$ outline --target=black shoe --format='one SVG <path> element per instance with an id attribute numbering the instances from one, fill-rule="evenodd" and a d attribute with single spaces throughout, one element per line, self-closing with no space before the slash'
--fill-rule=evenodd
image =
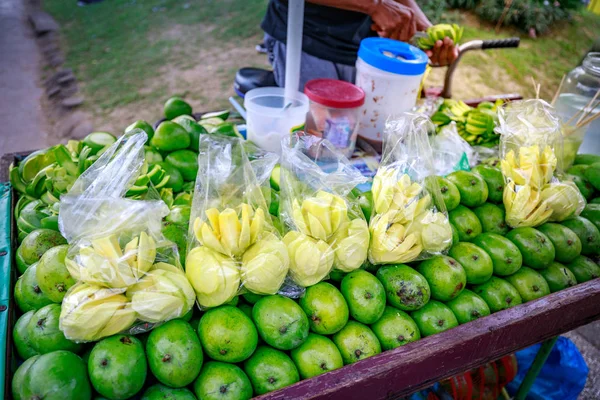
<path id="1" fill-rule="evenodd" d="M 256 51 L 261 54 L 266 54 L 267 52 L 267 48 L 264 42 L 262 42 L 255 46 Z"/>

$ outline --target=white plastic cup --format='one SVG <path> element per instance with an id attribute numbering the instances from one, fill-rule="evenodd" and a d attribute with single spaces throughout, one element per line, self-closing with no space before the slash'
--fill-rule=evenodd
<path id="1" fill-rule="evenodd" d="M 290 106 L 286 107 L 291 100 L 286 98 L 285 88 L 273 87 L 251 89 L 246 93 L 244 103 L 247 113 L 246 121 L 247 131 L 247 139 L 253 142 L 264 150 L 281 154 L 281 139 L 297 130 L 304 130 L 309 104 L 307 96 L 300 92 L 296 92 L 292 97 Z"/>
<path id="2" fill-rule="evenodd" d="M 356 65 L 357 69 L 356 85 L 365 92 L 365 102 L 361 114 L 359 135 L 372 143 L 382 143 L 386 119 L 390 115 L 408 111 L 415 106 L 421 82 L 428 60 L 426 54 L 415 47 L 391 39 L 381 38 L 369 38 L 362 40 Z"/>

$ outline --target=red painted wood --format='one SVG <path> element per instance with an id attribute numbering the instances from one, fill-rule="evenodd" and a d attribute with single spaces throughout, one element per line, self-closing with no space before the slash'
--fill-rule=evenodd
<path id="1" fill-rule="evenodd" d="M 303 381 L 284 389 L 261 396 L 260 400 L 309 399 L 387 399 L 400 397 L 429 386 L 436 382 L 494 360 L 518 350 L 565 332 L 600 318 L 600 278 L 550 295 L 538 300 L 506 310 L 362 361 L 311 379 Z"/>

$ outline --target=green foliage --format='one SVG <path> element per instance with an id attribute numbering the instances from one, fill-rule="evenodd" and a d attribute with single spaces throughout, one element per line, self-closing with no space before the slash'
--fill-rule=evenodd
<path id="1" fill-rule="evenodd" d="M 444 18 L 443 18 L 448 8 L 447 0 L 422 0 L 418 2 L 420 7 L 427 17 L 433 24 L 437 24 L 443 22 Z"/>
<path id="2" fill-rule="evenodd" d="M 480 4 L 476 9 L 477 14 L 484 19 L 496 23 L 505 15 L 501 25 L 508 26 L 514 26 L 524 31 L 528 31 L 533 28 L 538 34 L 542 34 L 548 31 L 555 22 L 570 19 L 569 9 L 573 9 L 582 4 L 577 0 L 566 0 L 562 2 L 557 1 L 539 0 L 514 0 L 508 12 L 504 15 L 505 7 L 505 0 L 481 0 Z"/>
<path id="3" fill-rule="evenodd" d="M 468 10 L 473 9 L 479 4 L 480 0 L 448 0 L 448 4 L 450 8 L 462 9 L 466 9 Z"/>

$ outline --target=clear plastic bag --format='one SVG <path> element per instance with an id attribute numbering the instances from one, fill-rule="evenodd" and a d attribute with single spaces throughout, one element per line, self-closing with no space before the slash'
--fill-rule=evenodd
<path id="1" fill-rule="evenodd" d="M 429 118 L 423 115 L 405 114 L 389 116 L 384 133 L 383 151 L 381 164 L 373 182 L 374 208 L 370 223 L 371 241 L 369 252 L 369 261 L 374 264 L 384 264 L 401 263 L 428 258 L 436 254 L 441 254 L 452 245 L 452 232 L 445 208 L 439 210 L 434 204 L 444 205 L 436 179 L 425 179 L 435 174 L 432 150 L 427 135 L 435 129 Z"/>
<path id="2" fill-rule="evenodd" d="M 168 208 L 155 191 L 150 189 L 143 200 L 132 200 L 124 197 L 143 169 L 146 134 L 139 129 L 125 135 L 100 156 L 98 160 L 78 178 L 69 192 L 62 196 L 59 218 L 60 231 L 70 244 L 65 263 L 70 275 L 79 282 L 69 289 L 63 301 L 59 325 L 67 338 L 79 342 L 94 341 L 119 332 L 137 332 L 151 328 L 154 324 L 183 316 L 193 307 L 195 298 L 192 288 L 180 266 L 177 247 L 162 236 L 162 218 L 168 214 Z"/>
<path id="3" fill-rule="evenodd" d="M 235 138 L 202 135 L 199 144 L 199 169 L 196 181 L 190 219 L 188 250 L 186 261 L 186 274 L 195 290 L 199 305 L 204 308 L 218 306 L 232 300 L 243 289 L 257 294 L 274 294 L 278 292 L 288 272 L 289 262 L 287 251 L 277 231 L 273 226 L 263 192 L 255 174 L 255 168 L 250 164 L 242 140 Z"/>
<path id="4" fill-rule="evenodd" d="M 559 163 L 562 152 L 562 138 L 560 121 L 552 107 L 543 100 L 532 99 L 508 104 L 498 111 L 499 125 L 496 130 L 501 136 L 500 148 L 501 168 L 506 182 L 503 199 L 506 210 L 506 222 L 513 228 L 538 226 L 548 221 L 562 221 L 580 214 L 585 206 L 585 200 L 573 182 L 558 180 L 563 168 Z"/>
<path id="5" fill-rule="evenodd" d="M 469 170 L 471 166 L 474 166 L 475 156 L 473 149 L 458 133 L 455 121 L 450 124 L 445 126 L 436 134 L 430 137 L 430 142 L 434 157 L 434 161 L 435 171 L 437 175 L 444 176 L 459 170 Z"/>
<path id="6" fill-rule="evenodd" d="M 366 260 L 369 241 L 368 224 L 357 201 L 349 195 L 352 189 L 368 180 L 329 141 L 310 135 L 298 133 L 282 139 L 280 212 L 281 222 L 286 233 L 283 240 L 287 247 L 290 258 L 290 277 L 297 284 L 304 287 L 313 285 L 325 279 L 333 268 L 346 272 L 360 268 Z"/>

